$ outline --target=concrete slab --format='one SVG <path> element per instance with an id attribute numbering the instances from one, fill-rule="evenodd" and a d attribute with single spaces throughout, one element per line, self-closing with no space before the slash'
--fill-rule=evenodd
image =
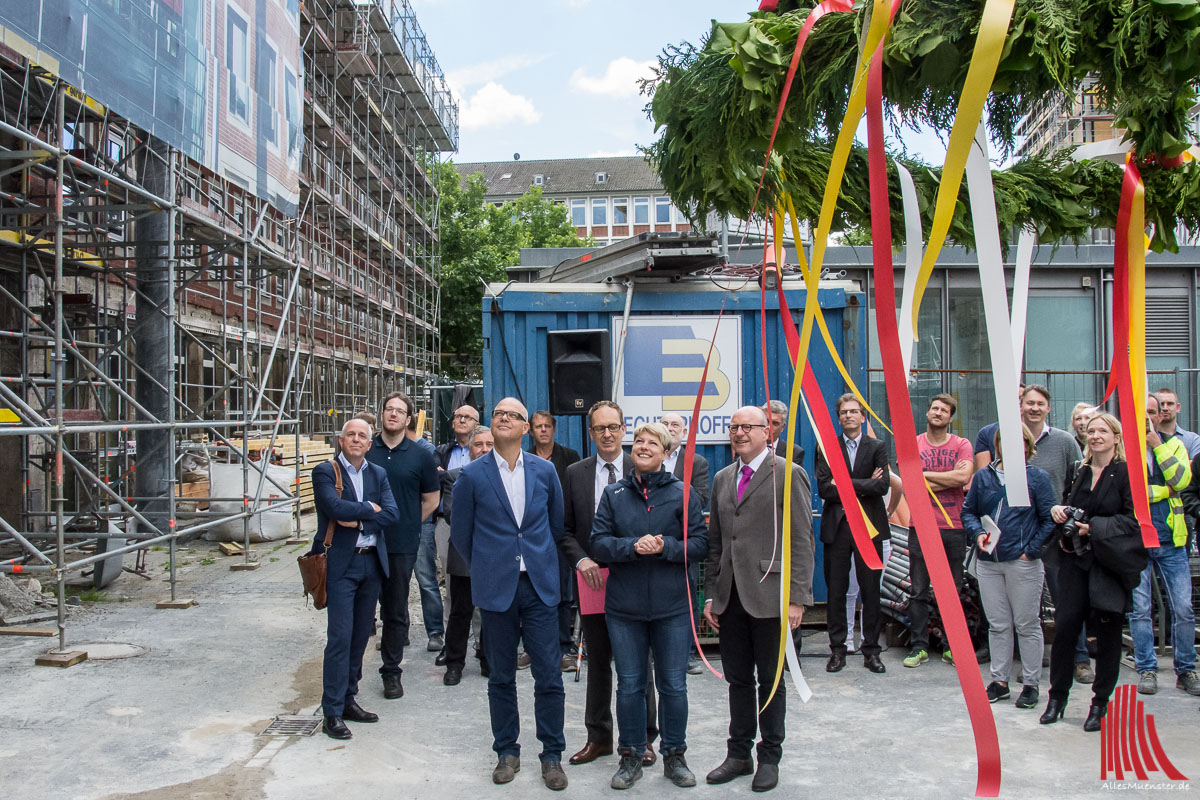
<path id="1" fill-rule="evenodd" d="M 216 546 L 196 542 L 181 549 L 178 592 L 201 601 L 187 616 L 157 614 L 152 605 L 166 585 L 125 576 L 111 586 L 107 601 L 71 610 L 67 642 L 126 642 L 149 648 L 140 658 L 84 663 L 71 670 L 40 670 L 32 664 L 45 645 L 19 636 L 0 640 L 0 671 L 14 700 L 0 720 L 0 775 L 7 798 L 137 798 L 144 800 L 211 798 L 303 800 L 352 792 L 359 797 L 473 799 L 543 792 L 532 718 L 532 680 L 527 670 L 518 674 L 525 766 L 510 788 L 492 786 L 486 683 L 471 663 L 460 686 L 446 687 L 426 648 L 414 583 L 412 645 L 404 667 L 405 698 L 383 700 L 375 648 L 368 649 L 360 702 L 382 716 L 376 725 L 351 724 L 355 739 L 341 743 L 325 737 L 256 737 L 277 714 L 318 714 L 325 615 L 305 606 L 294 558 L 308 545 L 261 544 L 262 570 L 232 574 L 215 556 Z M 883 654 L 888 674 L 872 675 L 855 656 L 841 674 L 826 675 L 821 635 L 808 637 L 802 665 L 816 696 L 807 705 L 788 695 L 788 733 L 777 797 L 967 798 L 975 791 L 975 750 L 953 668 L 935 662 L 907 671 L 897 647 Z M 1100 783 L 1100 737 L 1080 730 L 1090 694 L 1077 686 L 1062 724 L 1038 726 L 1039 709 L 1024 711 L 1007 702 L 993 706 L 1004 768 L 1001 798 L 1090 798 L 1112 787 Z M 748 779 L 719 787 L 704 786 L 703 775 L 724 757 L 727 720 L 725 685 L 707 674 L 689 677 L 688 761 L 702 781 L 692 794 L 715 798 L 751 796 Z M 1200 776 L 1197 700 L 1172 687 L 1167 666 L 1161 692 L 1143 699 L 1168 755 L 1185 776 Z M 611 756 L 581 767 L 567 767 L 570 797 L 605 795 L 616 764 Z M 568 755 L 583 744 L 584 683 L 565 675 Z M 657 764 L 627 795 L 645 798 L 673 791 Z M 161 573 L 157 554 L 151 554 L 152 575 Z M 1123 669 L 1121 683 L 1135 682 L 1137 675 Z"/>

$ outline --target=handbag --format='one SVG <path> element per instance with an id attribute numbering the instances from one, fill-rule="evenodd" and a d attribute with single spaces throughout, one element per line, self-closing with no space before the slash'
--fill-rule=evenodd
<path id="1" fill-rule="evenodd" d="M 328 565 L 326 552 L 331 545 L 336 522 L 331 519 L 328 523 L 321 551 L 314 551 L 298 557 L 298 561 L 305 597 L 311 596 L 314 608 L 318 610 L 325 609 L 327 602 L 326 586 Z M 332 464 L 335 475 L 335 488 L 339 500 L 343 491 L 342 473 L 335 459 L 330 459 L 328 463 Z"/>

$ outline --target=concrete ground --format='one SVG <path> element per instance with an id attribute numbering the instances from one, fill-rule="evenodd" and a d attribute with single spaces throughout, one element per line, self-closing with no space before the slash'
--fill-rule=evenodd
<path id="1" fill-rule="evenodd" d="M 194 597 L 199 605 L 186 610 L 155 610 L 154 601 L 167 597 L 162 551 L 151 553 L 152 582 L 126 574 L 106 591 L 105 600 L 74 610 L 68 624 L 69 646 L 118 641 L 150 649 L 138 658 L 84 663 L 67 669 L 34 667 L 34 658 L 58 640 L 0 637 L 0 677 L 8 688 L 7 712 L 0 716 L 0 784 L 5 798 L 276 799 L 335 797 L 349 789 L 358 798 L 495 798 L 542 793 L 532 716 L 532 682 L 528 671 L 519 673 L 524 769 L 508 787 L 492 786 L 486 683 L 471 662 L 461 686 L 445 687 L 418 622 L 405 664 L 403 700 L 384 701 L 377 673 L 378 653 L 370 646 L 360 702 L 382 716 L 378 725 L 351 724 L 355 739 L 342 743 L 323 736 L 275 738 L 257 736 L 277 714 L 318 714 L 325 614 L 304 606 L 294 559 L 303 545 L 256 545 L 263 566 L 255 572 L 232 572 L 213 544 L 196 541 L 182 551 L 179 597 Z M 883 653 L 886 675 L 867 673 L 856 656 L 841 674 L 826 675 L 824 635 L 808 636 L 802 664 L 816 697 L 805 705 L 791 691 L 779 797 L 966 798 L 974 793 L 976 751 L 953 669 L 936 661 L 915 670 L 903 669 L 898 648 Z M 1038 710 L 1017 710 L 1010 701 L 993 706 L 1003 763 L 1002 798 L 1084 798 L 1112 789 L 1157 790 L 1147 783 L 1101 784 L 1099 735 L 1080 730 L 1091 693 L 1077 686 L 1062 724 L 1039 726 Z M 723 759 L 727 712 L 724 682 L 708 674 L 689 678 L 688 760 L 701 782 L 691 793 L 711 797 L 750 796 L 749 779 L 717 787 L 704 786 L 703 775 Z M 1142 698 L 1172 762 L 1188 777 L 1200 777 L 1197 701 L 1174 688 L 1166 663 L 1159 695 Z M 570 797 L 605 795 L 616 764 L 611 756 L 581 767 L 566 766 Z M 567 756 L 583 745 L 584 684 L 566 677 Z M 627 795 L 645 797 L 680 792 L 663 779 L 660 761 Z M 1122 667 L 1122 683 L 1137 677 Z"/>

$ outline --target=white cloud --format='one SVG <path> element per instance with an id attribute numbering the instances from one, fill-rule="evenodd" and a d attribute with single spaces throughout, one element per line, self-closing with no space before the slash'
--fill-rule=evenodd
<path id="1" fill-rule="evenodd" d="M 460 104 L 460 121 L 463 129 L 470 130 L 501 126 L 515 122 L 528 125 L 535 124 L 541 120 L 542 114 L 536 110 L 532 102 L 524 96 L 511 93 L 501 85 L 492 81 L 488 82 Z"/>
<path id="2" fill-rule="evenodd" d="M 627 57 L 621 57 L 610 62 L 604 74 L 599 77 L 588 76 L 582 68 L 575 70 L 570 79 L 570 87 L 583 93 L 616 97 L 633 97 L 639 94 L 639 80 L 651 76 L 655 61 L 636 61 Z"/>
<path id="3" fill-rule="evenodd" d="M 467 89 L 478 84 L 495 81 L 504 76 L 518 70 L 534 66 L 548 58 L 547 54 L 530 54 L 518 53 L 449 71 L 446 77 L 453 90 L 461 97 L 465 96 Z"/>

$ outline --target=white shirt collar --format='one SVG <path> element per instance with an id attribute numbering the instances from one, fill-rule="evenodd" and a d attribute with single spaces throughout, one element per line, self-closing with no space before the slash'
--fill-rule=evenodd
<path id="1" fill-rule="evenodd" d="M 744 462 L 743 463 L 739 457 L 739 464 L 742 466 L 748 466 L 756 473 L 766 458 L 773 452 L 772 448 L 768 447 L 765 448 L 755 457 L 748 463 Z M 742 471 L 740 465 L 738 471 Z"/>
<path id="2" fill-rule="evenodd" d="M 524 464 L 524 451 L 519 449 L 517 458 L 514 467 L 510 468 L 507 460 L 494 450 L 491 452 L 495 453 L 495 459 L 500 469 L 511 474 L 519 470 L 523 470 Z"/>

